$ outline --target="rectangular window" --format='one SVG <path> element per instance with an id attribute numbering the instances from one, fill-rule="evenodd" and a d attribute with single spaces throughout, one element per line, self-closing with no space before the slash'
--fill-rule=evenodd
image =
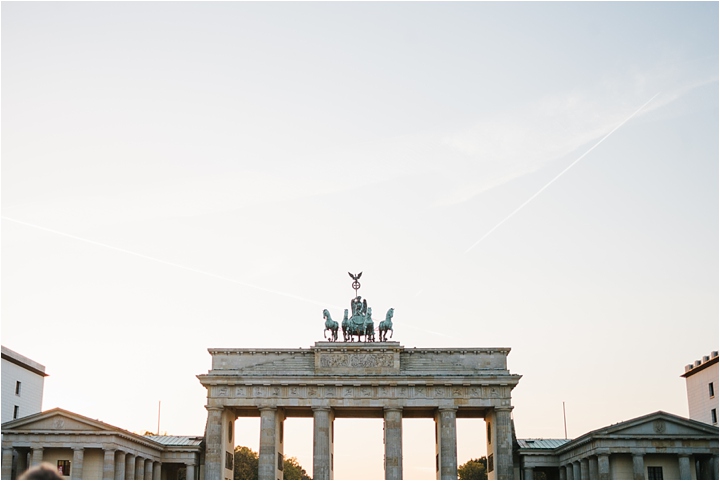
<path id="1" fill-rule="evenodd" d="M 663 474 L 662 467 L 658 467 L 648 466 L 648 480 L 663 480 Z"/>
<path id="2" fill-rule="evenodd" d="M 19 396 L 21 392 L 21 381 L 16 381 L 15 392 L 15 394 Z"/>
<path id="3" fill-rule="evenodd" d="M 57 468 L 60 473 L 64 476 L 70 476 L 70 472 L 71 462 L 68 460 L 58 460 L 57 463 Z"/>
<path id="4" fill-rule="evenodd" d="M 487 471 L 488 473 L 493 472 L 494 468 L 494 461 L 493 454 L 489 454 L 487 458 L 487 467 L 488 465 Z"/>
<path id="5" fill-rule="evenodd" d="M 225 468 L 229 470 L 233 470 L 233 461 L 234 461 L 233 457 L 233 453 L 227 452 L 226 451 Z"/>
<path id="6" fill-rule="evenodd" d="M 717 410 L 713 408 L 711 411 L 711 416 L 712 424 L 717 424 Z"/>
<path id="7" fill-rule="evenodd" d="M 709 397 L 712 398 L 715 396 L 714 391 L 714 383 L 712 382 L 711 381 L 708 385 Z"/>
<path id="8" fill-rule="evenodd" d="M 13 414 L 13 419 L 17 419 L 19 416 L 19 406 L 15 405 L 14 407 Z"/>

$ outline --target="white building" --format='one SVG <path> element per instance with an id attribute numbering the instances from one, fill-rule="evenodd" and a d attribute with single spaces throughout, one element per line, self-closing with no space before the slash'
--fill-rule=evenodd
<path id="1" fill-rule="evenodd" d="M 696 360 L 694 364 L 690 364 L 685 367 L 685 373 L 681 375 L 686 378 L 686 383 L 689 411 L 689 418 L 698 421 L 717 426 L 718 424 L 718 397 L 717 393 L 718 385 L 718 351 L 713 351 L 710 356 L 705 356 L 700 360 Z"/>
<path id="2" fill-rule="evenodd" d="M 3 346 L 1 350 L 2 364 L 1 372 L 2 378 L 2 423 L 37 413 L 42 412 L 42 406 L 44 383 L 44 379 L 47 375 L 44 366 Z"/>

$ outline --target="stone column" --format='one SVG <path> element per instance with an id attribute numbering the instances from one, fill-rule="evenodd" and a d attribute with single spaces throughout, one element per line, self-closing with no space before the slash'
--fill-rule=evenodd
<path id="1" fill-rule="evenodd" d="M 598 480 L 610 480 L 610 471 L 609 454 L 598 454 Z"/>
<path id="2" fill-rule="evenodd" d="M 589 479 L 594 480 L 595 480 L 599 479 L 598 466 L 598 458 L 595 456 L 591 456 L 589 459 Z"/>
<path id="3" fill-rule="evenodd" d="M 588 480 L 589 478 L 589 468 L 588 459 L 584 458 L 580 460 L 580 473 L 581 477 L 580 479 L 584 480 Z"/>
<path id="4" fill-rule="evenodd" d="M 711 479 L 718 479 L 719 469 L 719 458 L 717 455 L 713 455 L 710 459 L 710 473 Z"/>
<path id="5" fill-rule="evenodd" d="M 566 480 L 567 478 L 567 472 L 565 466 L 561 466 L 563 465 L 559 466 L 559 479 L 562 480 Z"/>
<path id="6" fill-rule="evenodd" d="M 111 479 L 121 480 L 125 480 L 125 472 L 126 459 L 127 453 L 121 451 L 117 451 L 115 459 L 114 477 Z"/>
<path id="7" fill-rule="evenodd" d="M 678 455 L 679 473 L 679 479 L 684 480 L 688 480 L 692 479 L 690 463 L 689 456 L 687 455 Z"/>
<path id="8" fill-rule="evenodd" d="M 43 461 L 43 447 L 33 447 L 31 453 L 31 466 L 35 466 L 41 464 Z"/>
<path id="9" fill-rule="evenodd" d="M 13 449 L 10 447 L 2 447 L 2 469 L 0 477 L 4 480 L 10 480 L 12 476 L 13 454 Z"/>
<path id="10" fill-rule="evenodd" d="M 186 464 L 186 479 L 189 480 L 194 480 L 195 478 L 195 465 L 193 464 Z"/>
<path id="11" fill-rule="evenodd" d="M 84 450 L 83 448 L 73 448 L 73 459 L 71 467 L 71 479 L 81 479 L 83 478 L 82 474 L 83 470 Z"/>
<path id="12" fill-rule="evenodd" d="M 564 470 L 565 468 L 566 474 L 566 479 L 569 480 L 573 480 L 575 479 L 573 475 L 573 467 L 572 463 L 565 465 Z"/>
<path id="13" fill-rule="evenodd" d="M 103 474 L 103 480 L 115 480 L 115 465 L 116 449 L 104 449 Z"/>
<path id="14" fill-rule="evenodd" d="M 152 470 L 152 465 L 153 461 L 149 459 L 145 459 L 144 472 L 144 479 L 147 480 L 152 480 L 153 473 Z"/>
<path id="15" fill-rule="evenodd" d="M 282 479 L 283 463 L 283 433 L 284 411 L 282 408 L 270 407 L 260 407 L 261 414 L 260 441 L 258 467 L 258 476 L 260 480 Z"/>
<path id="16" fill-rule="evenodd" d="M 527 480 L 533 480 L 534 478 L 533 468 L 531 467 L 526 467 L 528 466 L 524 467 L 524 479 Z"/>
<path id="17" fill-rule="evenodd" d="M 135 468 L 135 480 L 144 480 L 144 471 L 145 459 L 142 457 L 138 456 L 136 457 Z"/>
<path id="18" fill-rule="evenodd" d="M 211 407 L 207 406 L 208 416 L 206 434 L 206 452 L 205 457 L 206 475 L 207 479 L 214 480 L 224 479 L 225 453 L 223 438 L 223 427 L 222 423 L 223 413 L 223 408 L 219 407 Z"/>
<path id="19" fill-rule="evenodd" d="M 633 464 L 633 480 L 645 480 L 645 473 L 644 458 L 642 454 L 638 454 L 634 453 L 632 456 Z"/>
<path id="20" fill-rule="evenodd" d="M 495 475 L 494 479 L 503 480 L 509 480 L 514 478 L 513 461 L 513 457 L 512 450 L 513 446 L 512 439 L 512 426 L 511 415 L 512 407 L 494 407 L 494 433 L 492 434 L 494 438 L 494 459 Z"/>
<path id="21" fill-rule="evenodd" d="M 161 471 L 162 463 L 157 461 L 153 463 L 153 474 L 152 479 L 155 480 L 160 480 L 161 478 Z"/>
<path id="22" fill-rule="evenodd" d="M 385 480 L 399 480 L 403 479 L 402 468 L 402 408 L 392 407 L 386 407 L 384 410 L 384 433 L 385 455 Z"/>
<path id="23" fill-rule="evenodd" d="M 456 414 L 457 408 L 453 407 L 451 408 L 439 408 L 436 412 L 435 420 L 436 422 L 436 455 L 438 459 L 437 473 L 436 474 L 437 479 L 457 479 L 457 444 L 456 421 Z"/>
<path id="24" fill-rule="evenodd" d="M 313 432 L 313 479 L 318 480 L 328 480 L 333 479 L 333 467 L 332 463 L 333 449 L 333 431 L 332 427 L 333 423 L 333 413 L 329 407 L 315 407 L 313 410 L 313 419 L 314 423 Z"/>
<path id="25" fill-rule="evenodd" d="M 131 480 L 131 481 L 135 479 L 135 468 L 136 456 L 128 453 L 126 456 L 125 465 L 125 480 Z"/>
<path id="26" fill-rule="evenodd" d="M 576 461 L 572 463 L 573 478 L 575 480 L 579 480 L 581 479 L 580 470 L 580 465 L 579 461 Z"/>

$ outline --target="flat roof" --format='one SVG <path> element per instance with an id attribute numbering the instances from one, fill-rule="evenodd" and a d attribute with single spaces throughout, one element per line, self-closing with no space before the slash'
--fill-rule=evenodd
<path id="1" fill-rule="evenodd" d="M 45 372 L 45 366 L 22 355 L 4 346 L 1 346 L 1 358 L 42 376 L 49 376 Z"/>

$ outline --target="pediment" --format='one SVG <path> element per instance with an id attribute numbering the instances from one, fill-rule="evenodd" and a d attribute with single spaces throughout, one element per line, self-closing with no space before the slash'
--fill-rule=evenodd
<path id="1" fill-rule="evenodd" d="M 662 412 L 657 412 L 638 418 L 613 425 L 601 430 L 598 434 L 617 436 L 621 437 L 626 436 L 630 437 L 641 436 L 653 436 L 657 437 L 668 436 L 672 437 L 679 436 L 712 436 L 717 437 L 718 433 L 718 428 L 709 425 L 670 414 Z"/>
<path id="2" fill-rule="evenodd" d="M 118 429 L 99 421 L 90 419 L 80 415 L 56 408 L 52 410 L 32 415 L 12 421 L 4 423 L 2 427 L 3 431 L 15 430 L 52 431 L 60 431 L 64 432 L 71 431 L 113 431 Z"/>

